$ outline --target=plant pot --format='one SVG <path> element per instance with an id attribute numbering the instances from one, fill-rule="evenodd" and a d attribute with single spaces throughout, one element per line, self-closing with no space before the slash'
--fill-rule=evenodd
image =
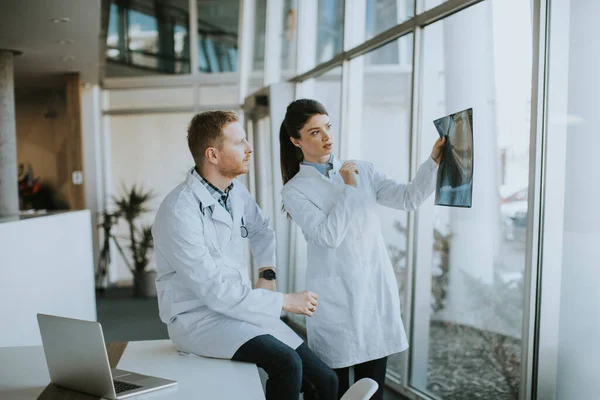
<path id="1" fill-rule="evenodd" d="M 139 273 L 134 276 L 134 297 L 149 298 L 156 297 L 157 295 L 155 283 L 157 272 L 152 270 Z"/>

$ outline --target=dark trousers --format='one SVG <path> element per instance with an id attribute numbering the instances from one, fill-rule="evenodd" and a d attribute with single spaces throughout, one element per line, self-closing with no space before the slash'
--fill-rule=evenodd
<path id="1" fill-rule="evenodd" d="M 250 340 L 241 346 L 233 356 L 231 360 L 255 363 L 265 370 L 269 377 L 266 384 L 266 400 L 298 400 L 302 388 L 305 400 L 337 400 L 338 379 L 335 373 L 311 351 L 305 342 L 295 350 L 291 348 L 271 335 L 261 335 Z"/>
<path id="2" fill-rule="evenodd" d="M 387 365 L 387 357 L 384 358 L 373 360 L 360 364 L 354 365 L 354 382 L 356 382 L 363 378 L 370 378 L 374 380 L 378 383 L 379 387 L 376 393 L 370 398 L 373 400 L 383 400 L 383 390 L 385 382 L 386 369 Z M 338 377 L 339 382 L 338 393 L 338 399 L 351 387 L 349 376 L 349 367 L 344 367 L 346 368 L 334 369 L 334 370 Z"/>

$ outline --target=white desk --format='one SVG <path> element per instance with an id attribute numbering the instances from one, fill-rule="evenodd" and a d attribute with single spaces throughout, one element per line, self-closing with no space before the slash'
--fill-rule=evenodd
<path id="1" fill-rule="evenodd" d="M 177 386 L 133 397 L 131 399 L 154 399 L 191 400 L 195 399 L 226 400 L 261 400 L 265 399 L 257 367 L 253 364 L 191 356 L 179 355 L 170 340 L 129 342 L 118 364 L 118 368 L 144 374 L 157 376 L 179 381 Z M 25 400 L 34 399 L 42 393 L 50 382 L 42 346 L 0 348 L 0 400 Z M 69 398 L 79 398 L 75 396 Z"/>

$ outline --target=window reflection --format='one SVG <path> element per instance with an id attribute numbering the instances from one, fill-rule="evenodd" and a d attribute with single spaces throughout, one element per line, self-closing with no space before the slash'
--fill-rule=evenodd
<path id="1" fill-rule="evenodd" d="M 189 15 L 188 2 L 175 0 L 158 0 L 150 3 L 140 0 L 113 0 L 111 5 L 107 41 L 107 76 L 124 76 L 170 74 L 191 74 Z M 199 71 L 208 73 L 236 71 L 237 67 L 237 30 L 239 2 L 230 0 L 214 4 L 198 5 L 198 55 Z"/>

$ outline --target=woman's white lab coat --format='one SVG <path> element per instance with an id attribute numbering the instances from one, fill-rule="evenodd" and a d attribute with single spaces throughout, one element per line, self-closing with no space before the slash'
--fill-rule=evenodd
<path id="1" fill-rule="evenodd" d="M 373 165 L 367 162 L 355 161 L 359 170 L 357 177 L 357 189 L 345 184 L 339 172 L 342 163 L 334 159 L 334 166 L 327 179 L 315 167 L 300 165 L 300 171 L 281 189 L 285 209 L 302 230 L 308 244 L 308 262 L 306 276 L 307 289 L 319 294 L 319 305 L 311 318 L 307 318 L 308 345 L 330 368 L 341 368 L 380 358 L 405 350 L 408 344 L 400 313 L 400 304 L 396 279 L 382 235 L 377 210 L 377 204 L 393 208 L 411 211 L 417 209 L 435 189 L 435 180 L 438 164 L 429 158 L 419 169 L 414 180 L 408 184 L 399 183 L 374 170 Z"/>
<path id="2" fill-rule="evenodd" d="M 167 324 L 170 336 L 176 346 L 181 350 L 205 356 L 230 359 L 242 344 L 259 335 L 270 334 L 295 349 L 302 343 L 301 339 L 280 320 L 283 298 L 281 293 L 251 287 L 242 234 L 242 219 L 247 230 L 251 252 L 260 267 L 275 266 L 275 237 L 267 219 L 244 186 L 236 181 L 230 193 L 233 218 L 215 199 L 197 177 L 192 174 L 192 170 L 185 181 L 173 190 L 165 199 L 159 208 L 152 229 L 154 240 L 156 263 L 158 273 L 156 282 L 160 315 L 161 320 Z"/>

